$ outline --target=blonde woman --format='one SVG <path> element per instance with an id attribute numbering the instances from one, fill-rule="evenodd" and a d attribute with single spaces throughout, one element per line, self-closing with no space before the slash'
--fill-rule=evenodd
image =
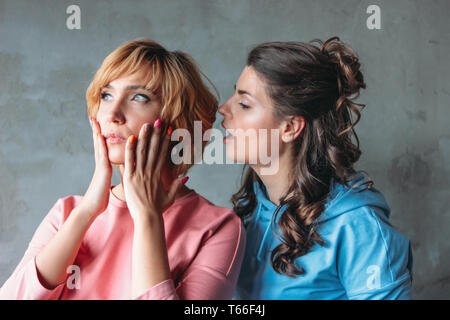
<path id="1" fill-rule="evenodd" d="M 217 109 L 217 101 L 204 84 L 193 60 L 186 53 L 169 51 L 153 41 L 144 39 L 125 43 L 110 54 L 97 72 L 86 94 L 95 152 L 95 171 L 91 182 L 84 196 L 69 196 L 58 200 L 37 229 L 21 262 L 0 290 L 0 298 L 7 299 L 227 299 L 232 298 L 244 252 L 245 236 L 240 220 L 232 210 L 215 206 L 194 191 L 185 186 L 187 172 L 193 164 L 185 163 L 174 165 L 170 159 L 170 152 L 176 142 L 171 142 L 170 135 L 175 128 L 184 128 L 193 134 L 195 121 L 201 121 L 203 132 L 212 127 Z M 120 168 L 121 183 L 111 187 L 112 164 Z"/>

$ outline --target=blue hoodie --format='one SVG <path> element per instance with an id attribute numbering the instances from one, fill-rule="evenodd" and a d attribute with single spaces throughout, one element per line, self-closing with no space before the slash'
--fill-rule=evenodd
<path id="1" fill-rule="evenodd" d="M 254 188 L 258 203 L 254 212 L 247 220 L 247 245 L 235 296 L 236 299 L 277 299 L 281 300 L 296 299 L 300 300 L 307 299 L 411 299 L 412 265 L 412 252 L 409 239 L 397 231 L 388 221 L 390 210 L 383 195 L 374 188 L 360 192 L 364 187 L 352 189 L 338 183 L 332 183 L 325 210 L 319 218 L 318 232 L 325 242 L 325 247 L 315 244 L 309 253 L 296 259 L 296 263 L 303 267 L 306 273 L 294 278 L 276 273 L 271 265 L 270 258 L 271 251 L 281 242 L 272 232 L 272 218 L 277 206 L 269 200 L 265 186 L 255 181 Z M 361 173 L 350 183 L 355 186 L 365 181 Z M 278 216 L 287 208 L 284 204 Z"/>

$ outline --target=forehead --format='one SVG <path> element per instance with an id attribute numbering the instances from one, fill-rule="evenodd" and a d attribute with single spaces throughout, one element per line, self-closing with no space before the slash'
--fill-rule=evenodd
<path id="1" fill-rule="evenodd" d="M 266 92 L 265 87 L 265 83 L 257 73 L 254 68 L 250 66 L 246 66 L 243 70 L 237 82 L 236 87 L 237 90 L 242 90 L 250 93 L 251 97 L 250 97 L 264 105 L 270 105 L 270 100 Z"/>
<path id="2" fill-rule="evenodd" d="M 141 71 L 132 74 L 120 76 L 120 77 L 109 82 L 109 86 L 110 85 L 114 87 L 124 87 L 131 84 L 138 84 L 144 86 L 147 84 L 148 80 L 145 73 Z"/>

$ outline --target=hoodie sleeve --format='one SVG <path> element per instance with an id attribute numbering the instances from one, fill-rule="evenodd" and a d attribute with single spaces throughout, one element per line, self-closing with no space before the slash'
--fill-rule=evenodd
<path id="1" fill-rule="evenodd" d="M 394 229 L 387 219 L 380 218 L 376 213 L 378 209 L 365 206 L 348 213 L 340 229 L 339 236 L 337 258 L 337 266 L 340 279 L 349 299 L 366 300 L 378 300 L 411 299 L 411 291 L 412 253 L 409 239 Z"/>
<path id="2" fill-rule="evenodd" d="M 51 239 L 56 233 L 61 224 L 61 220 L 63 208 L 63 201 L 59 199 L 43 220 L 35 232 L 24 255 L 16 268 L 12 274 L 3 285 L 0 289 L 0 300 L 30 300 L 53 299 L 58 299 L 65 285 L 65 282 L 51 289 L 45 287 L 42 282 L 35 261 L 36 256 L 40 251 Z"/>

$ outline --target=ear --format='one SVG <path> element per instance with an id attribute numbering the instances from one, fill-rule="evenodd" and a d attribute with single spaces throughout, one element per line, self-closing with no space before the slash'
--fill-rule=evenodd
<path id="1" fill-rule="evenodd" d="M 304 128 L 306 123 L 304 117 L 300 116 L 288 116 L 283 122 L 283 124 L 281 128 L 281 137 L 283 141 L 283 142 L 288 143 L 293 141 L 297 139 L 297 138 L 302 132 Z"/>

